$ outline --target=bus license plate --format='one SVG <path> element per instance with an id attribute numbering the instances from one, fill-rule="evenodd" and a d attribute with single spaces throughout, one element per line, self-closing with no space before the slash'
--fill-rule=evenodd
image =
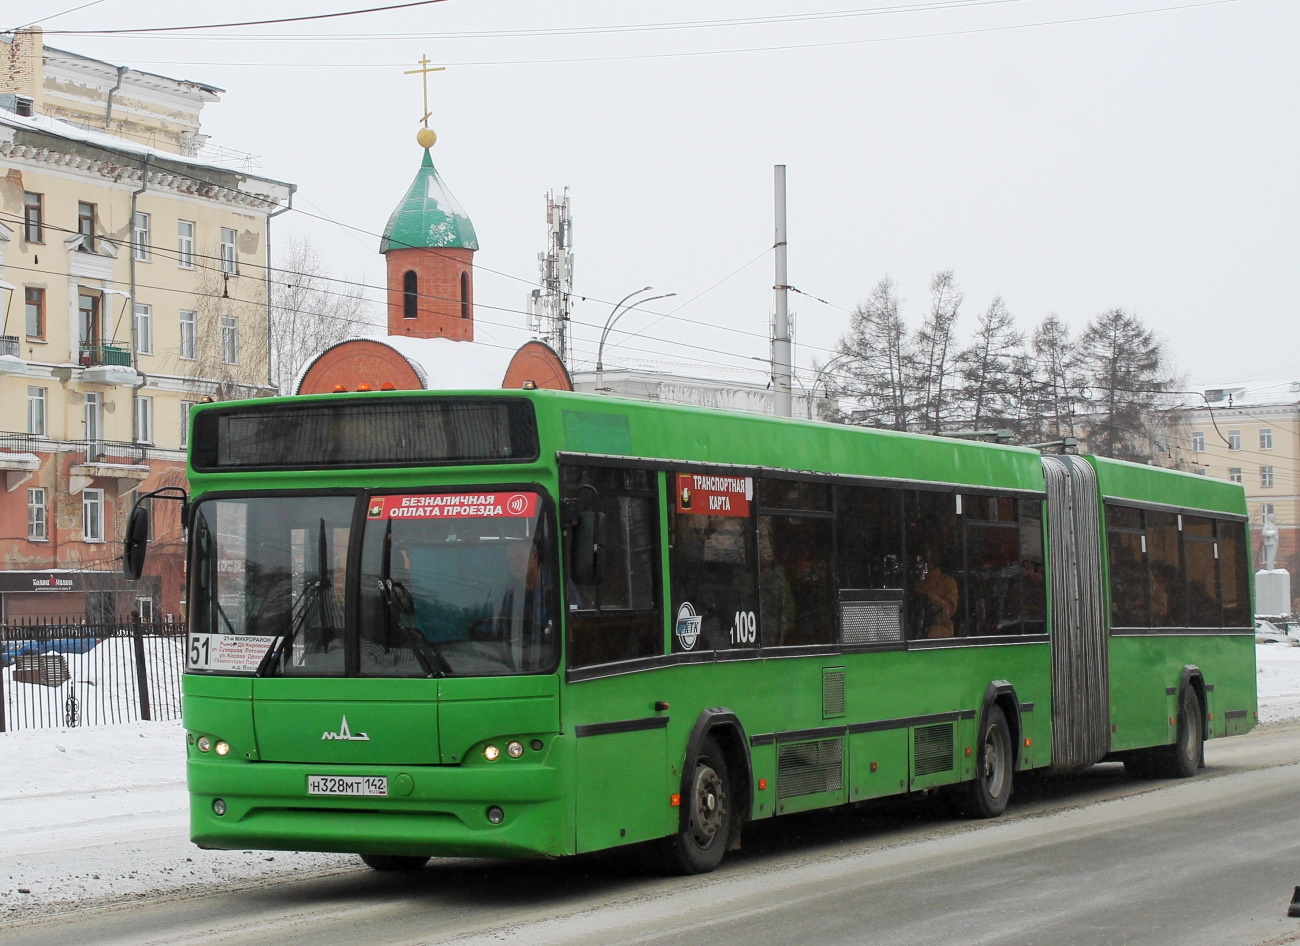
<path id="1" fill-rule="evenodd" d="M 308 775 L 307 780 L 307 791 L 311 795 L 352 796 L 384 796 L 388 795 L 387 778 L 371 776 L 351 777 Z"/>

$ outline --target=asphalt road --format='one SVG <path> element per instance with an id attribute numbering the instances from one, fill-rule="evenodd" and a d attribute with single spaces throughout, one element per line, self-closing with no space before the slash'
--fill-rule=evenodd
<path id="1" fill-rule="evenodd" d="M 552 863 L 442 860 L 413 875 L 384 875 L 364 870 L 209 895 L 77 911 L 0 931 L 0 944 L 319 946 L 417 944 L 653 943 L 834 944 L 1114 946 L 1137 943 L 1224 946 L 1300 943 L 1300 920 L 1285 917 L 1293 889 L 1300 879 L 1300 727 L 1292 725 L 1207 744 L 1208 769 L 1191 781 L 1134 781 L 1117 765 L 1101 765 L 1069 780 L 1021 780 L 1008 815 L 993 822 L 954 819 L 936 802 L 893 802 L 861 810 L 784 818 L 750 827 L 744 847 L 712 875 L 687 879 L 663 877 L 637 863 L 636 851 Z"/>

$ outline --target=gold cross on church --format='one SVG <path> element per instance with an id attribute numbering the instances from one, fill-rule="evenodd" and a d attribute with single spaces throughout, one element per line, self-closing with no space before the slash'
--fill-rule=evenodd
<path id="1" fill-rule="evenodd" d="M 427 54 L 422 54 L 422 58 L 419 62 L 421 68 L 407 71 L 403 74 L 421 74 L 423 78 L 423 94 L 424 114 L 422 120 L 423 125 L 428 128 L 428 119 L 431 113 L 428 106 L 428 94 L 427 77 L 429 73 L 440 71 L 445 71 L 445 67 L 440 67 L 428 68 L 431 61 L 427 58 Z"/>

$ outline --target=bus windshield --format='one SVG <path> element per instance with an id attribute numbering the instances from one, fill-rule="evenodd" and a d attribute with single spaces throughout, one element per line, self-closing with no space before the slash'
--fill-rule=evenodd
<path id="1" fill-rule="evenodd" d="M 194 515 L 193 601 L 190 670 L 293 676 L 491 676 L 551 671 L 557 663 L 560 633 L 554 577 L 554 546 L 537 492 L 485 490 L 472 492 L 355 496 L 291 496 L 223 498 L 199 502 Z M 357 535 L 353 525 L 357 502 L 364 502 L 364 525 Z"/>

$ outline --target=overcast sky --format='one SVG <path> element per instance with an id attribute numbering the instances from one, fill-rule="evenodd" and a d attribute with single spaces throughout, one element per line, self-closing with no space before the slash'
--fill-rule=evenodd
<path id="1" fill-rule="evenodd" d="M 1025 330 L 1054 310 L 1077 332 L 1099 311 L 1118 305 L 1135 313 L 1167 340 L 1180 370 L 1201 388 L 1240 378 L 1277 386 L 1300 378 L 1295 271 L 1300 248 L 1300 131 L 1295 116 L 1300 3 L 1289 0 L 667 0 L 651 5 L 589 0 L 452 0 L 410 9 L 313 22 L 161 35 L 57 35 L 57 29 L 145 28 L 285 17 L 380 5 L 384 0 L 229 0 L 217 6 L 104 0 L 44 21 L 46 44 L 226 90 L 202 115 L 213 144 L 255 156 L 257 172 L 299 185 L 294 212 L 276 218 L 275 240 L 301 233 L 321 248 L 334 275 L 383 286 L 378 236 L 419 166 L 420 79 L 403 74 L 424 55 L 450 68 L 429 79 L 435 164 L 477 228 L 476 321 L 483 340 L 515 346 L 524 337 L 522 307 L 545 242 L 544 194 L 568 186 L 575 220 L 575 368 L 595 360 L 595 342 L 614 302 L 643 285 L 678 295 L 624 317 L 610 339 L 606 363 L 637 357 L 682 366 L 754 366 L 767 357 L 773 281 L 773 164 L 788 166 L 789 282 L 809 296 L 794 296 L 797 362 L 826 361 L 852 310 L 884 274 L 897 279 L 913 326 L 926 310 L 930 274 L 951 267 L 966 294 L 959 333 L 999 294 Z M 76 6 L 77 0 L 7 0 L 2 30 Z"/>

